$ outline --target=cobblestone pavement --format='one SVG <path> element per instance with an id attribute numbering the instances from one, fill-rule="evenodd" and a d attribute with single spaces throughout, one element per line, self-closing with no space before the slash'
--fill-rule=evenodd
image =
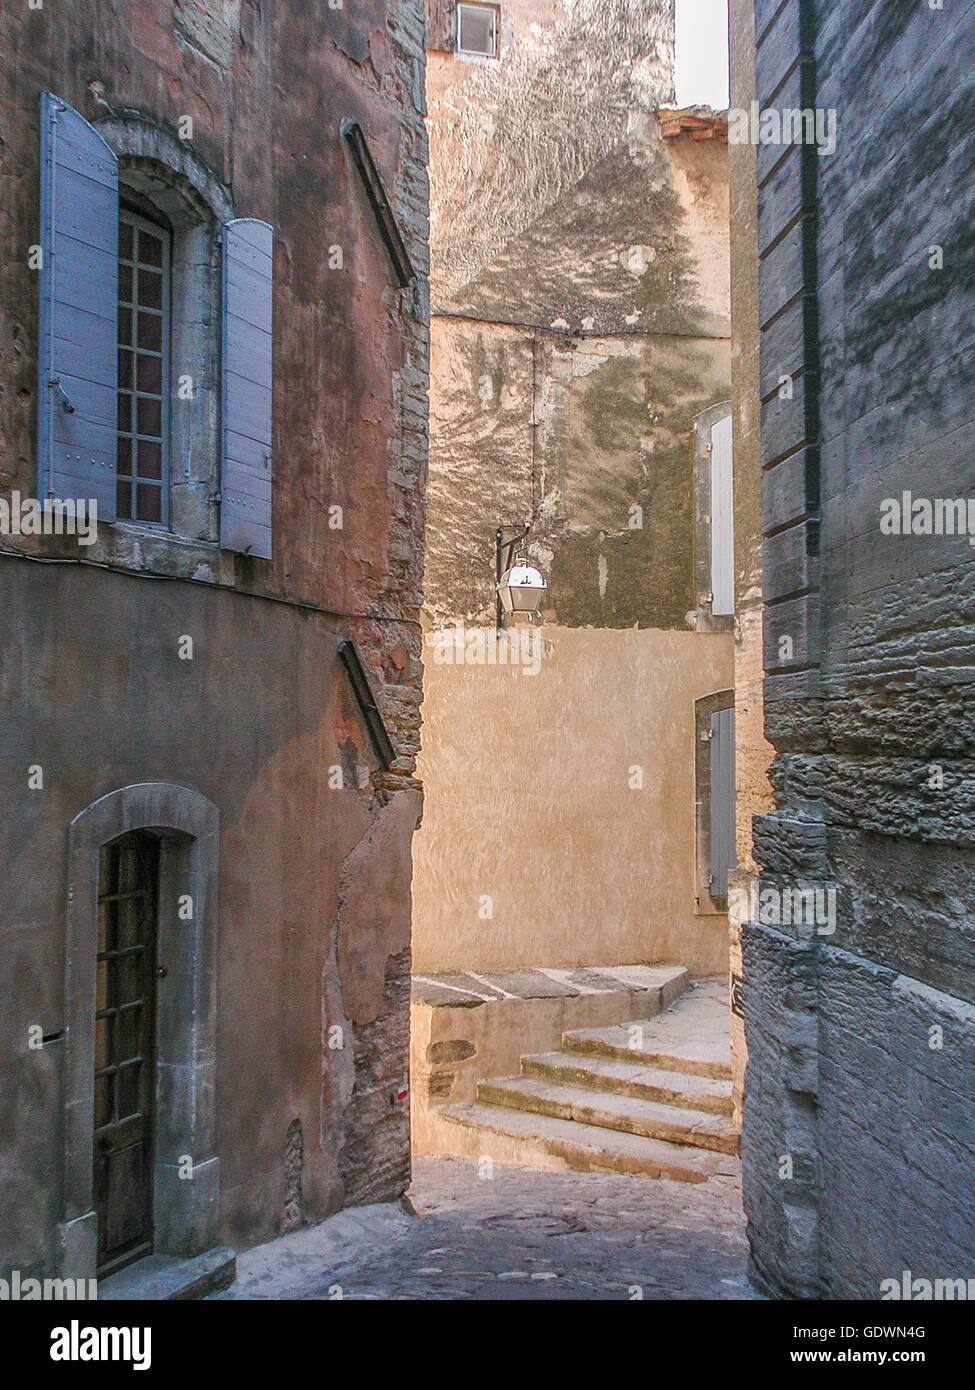
<path id="1" fill-rule="evenodd" d="M 476 1163 L 454 1158 L 416 1158 L 410 1198 L 415 1217 L 397 1204 L 350 1209 L 309 1230 L 294 1233 L 239 1257 L 237 1284 L 221 1298 L 470 1299 L 756 1299 L 746 1277 L 747 1248 L 738 1182 L 720 1178 L 696 1185 L 610 1174 L 566 1173 L 495 1166 L 491 1178 L 481 1177 Z"/>

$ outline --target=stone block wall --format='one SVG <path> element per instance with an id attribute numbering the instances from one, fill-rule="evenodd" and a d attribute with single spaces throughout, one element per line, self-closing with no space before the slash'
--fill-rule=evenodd
<path id="1" fill-rule="evenodd" d="M 882 1279 L 968 1277 L 972 1246 L 975 1097 L 972 1067 L 975 751 L 975 567 L 968 534 L 938 534 L 922 520 L 905 534 L 887 534 L 880 522 L 891 500 L 969 498 L 974 487 L 975 389 L 972 271 L 973 189 L 955 173 L 971 159 L 975 27 L 970 3 L 942 10 L 901 1 L 850 8 L 830 0 L 755 0 L 757 98 L 762 108 L 807 107 L 833 114 L 836 147 L 759 145 L 757 159 L 766 734 L 777 751 L 771 775 L 776 809 L 756 821 L 754 851 L 764 890 L 810 886 L 835 895 L 831 911 L 813 922 L 751 921 L 743 929 L 745 1022 L 748 1048 L 742 1145 L 746 1203 L 755 1269 L 771 1288 L 794 1295 L 878 1298 Z"/>

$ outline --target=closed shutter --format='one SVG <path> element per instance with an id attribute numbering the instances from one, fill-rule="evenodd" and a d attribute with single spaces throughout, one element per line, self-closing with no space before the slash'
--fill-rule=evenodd
<path id="1" fill-rule="evenodd" d="M 710 832 L 711 856 L 711 895 L 716 898 L 727 897 L 729 871 L 736 865 L 735 836 L 735 766 L 734 753 L 735 719 L 733 708 L 714 712 L 711 717 L 711 819 Z"/>
<path id="2" fill-rule="evenodd" d="M 82 498 L 97 502 L 99 520 L 115 520 L 116 480 L 118 224 L 118 173 L 116 156 L 92 126 L 56 96 L 44 92 L 41 99 L 40 242 L 43 256 L 39 292 L 38 497 Z"/>
<path id="3" fill-rule="evenodd" d="M 456 50 L 457 12 L 457 0 L 427 0 L 427 27 L 426 48 L 431 51 L 452 51 Z"/>
<path id="4" fill-rule="evenodd" d="M 226 549 L 270 560 L 272 552 L 272 452 L 272 356 L 273 228 L 257 219 L 238 219 L 223 225 L 223 288 L 221 546 Z"/>
<path id="5" fill-rule="evenodd" d="M 711 584 L 712 598 L 711 611 L 713 616 L 729 616 L 734 614 L 734 507 L 732 453 L 732 421 L 730 415 L 714 424 L 710 438 L 711 448 L 710 463 L 711 485 Z"/>

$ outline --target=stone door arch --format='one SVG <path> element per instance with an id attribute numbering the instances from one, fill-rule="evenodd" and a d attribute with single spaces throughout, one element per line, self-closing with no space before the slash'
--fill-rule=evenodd
<path id="1" fill-rule="evenodd" d="M 97 1219 L 93 1204 L 94 1059 L 99 853 L 102 846 L 134 830 L 154 831 L 160 842 L 158 930 L 159 959 L 167 968 L 157 993 L 156 1138 L 153 1175 L 155 1251 L 180 1256 L 193 1256 L 217 1244 L 219 1216 L 219 1161 L 215 1154 L 215 1084 L 217 879 L 219 851 L 219 814 L 216 806 L 195 790 L 168 783 L 139 783 L 113 791 L 86 807 L 71 823 L 68 833 L 68 906 L 65 981 L 64 1166 L 62 1218 L 59 1227 L 59 1271 L 63 1277 L 94 1278 L 96 1270 Z"/>

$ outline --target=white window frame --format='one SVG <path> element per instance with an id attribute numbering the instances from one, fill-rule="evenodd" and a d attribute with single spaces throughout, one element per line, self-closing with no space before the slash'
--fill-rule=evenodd
<path id="1" fill-rule="evenodd" d="M 161 395 L 160 399 L 161 433 L 160 439 L 161 473 L 159 482 L 160 504 L 160 520 L 152 521 L 137 517 L 118 515 L 118 520 L 131 525 L 148 527 L 167 533 L 170 528 L 170 495 L 171 473 L 170 438 L 171 269 L 173 236 L 171 229 L 154 221 L 123 203 L 119 211 L 119 220 L 139 230 L 144 229 L 162 242 L 161 363 Z M 135 494 L 140 478 L 131 474 L 137 453 L 135 442 L 137 435 L 137 401 L 140 394 L 136 377 L 138 366 L 137 352 L 133 347 L 133 381 L 131 391 L 119 386 L 117 394 L 129 396 L 131 401 L 129 452 L 126 470 L 122 476 L 121 444 L 119 440 L 118 472 L 120 481 L 128 481 Z M 136 273 L 139 263 L 133 254 L 133 294 L 136 287 Z M 136 333 L 136 304 L 128 305 L 133 317 L 133 329 Z"/>
<path id="2" fill-rule="evenodd" d="M 496 4 L 482 3 L 457 3 L 457 28 L 456 35 L 457 51 L 467 56 L 471 56 L 490 59 L 498 59 L 500 51 L 500 6 Z M 493 17 L 494 31 L 494 47 L 492 52 L 484 52 L 480 50 L 464 48 L 461 43 L 462 21 L 462 15 L 465 10 L 480 11 L 490 11 Z"/>

